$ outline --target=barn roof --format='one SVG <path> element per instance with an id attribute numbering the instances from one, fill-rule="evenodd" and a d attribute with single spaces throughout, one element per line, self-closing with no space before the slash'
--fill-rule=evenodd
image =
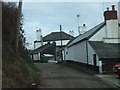
<path id="1" fill-rule="evenodd" d="M 55 55 L 55 51 L 56 43 L 48 43 L 50 44 L 46 44 L 30 52 L 30 54 L 39 54 L 37 53 L 46 54 L 50 54 Z"/>
<path id="2" fill-rule="evenodd" d="M 78 36 L 71 42 L 67 45 L 69 47 L 73 45 L 82 41 L 90 38 L 102 28 L 107 24 L 104 22 L 102 23 L 101 23 L 98 25 L 94 27 L 88 31 L 83 34 Z"/>
<path id="3" fill-rule="evenodd" d="M 96 54 L 97 54 L 100 59 L 120 59 L 120 43 L 104 43 L 101 41 L 89 41 L 89 43 L 94 50 Z"/>
<path id="4" fill-rule="evenodd" d="M 65 40 L 69 40 L 73 38 L 74 38 L 74 37 L 62 31 L 63 32 L 53 32 L 49 34 L 44 37 L 43 36 L 43 41 L 53 41 L 62 40 L 60 39 Z"/>

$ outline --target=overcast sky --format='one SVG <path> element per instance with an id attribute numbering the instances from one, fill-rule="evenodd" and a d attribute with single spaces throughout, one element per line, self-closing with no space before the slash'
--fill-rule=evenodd
<path id="1" fill-rule="evenodd" d="M 78 14 L 80 15 L 79 20 L 80 18 L 79 23 L 81 25 L 85 23 L 88 29 L 88 30 L 95 26 L 96 25 L 104 21 L 103 14 L 103 10 L 106 10 L 107 7 L 110 7 L 111 10 L 111 5 L 116 5 L 116 8 L 118 8 L 117 6 L 117 2 L 97 2 L 24 2 L 23 5 L 22 12 L 24 16 L 24 29 L 26 33 L 27 41 L 27 42 L 32 43 L 32 46 L 31 44 L 30 48 L 33 48 L 33 42 L 36 40 L 36 29 L 42 28 L 42 35 L 44 36 L 52 32 L 59 31 L 59 25 L 62 25 L 62 28 L 64 32 L 69 33 L 69 30 L 73 30 L 76 37 L 78 34 L 77 28 L 78 26 L 78 20 L 77 16 Z"/>

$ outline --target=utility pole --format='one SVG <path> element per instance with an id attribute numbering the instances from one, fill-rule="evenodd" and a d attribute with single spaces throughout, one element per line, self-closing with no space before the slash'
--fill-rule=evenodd
<path id="1" fill-rule="evenodd" d="M 60 24 L 60 33 L 61 45 L 61 49 L 62 47 L 62 26 Z"/>
<path id="2" fill-rule="evenodd" d="M 18 9 L 18 14 L 17 21 L 17 25 L 16 38 L 16 53 L 18 54 L 19 43 L 19 39 L 20 29 L 20 20 L 21 16 L 22 4 L 22 0 L 19 0 Z"/>
<path id="3" fill-rule="evenodd" d="M 62 49 L 62 25 L 60 25 L 60 33 L 61 45 L 61 51 L 60 49 L 61 57 L 62 62 L 63 60 Z"/>

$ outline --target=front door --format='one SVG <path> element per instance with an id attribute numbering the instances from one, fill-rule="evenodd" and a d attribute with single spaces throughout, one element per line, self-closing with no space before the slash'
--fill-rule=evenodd
<path id="1" fill-rule="evenodd" d="M 94 66 L 98 66 L 95 64 L 97 64 L 96 59 L 96 54 L 93 54 L 93 58 Z"/>

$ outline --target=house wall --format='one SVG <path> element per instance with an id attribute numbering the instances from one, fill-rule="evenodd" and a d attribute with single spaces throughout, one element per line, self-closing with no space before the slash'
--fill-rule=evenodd
<path id="1" fill-rule="evenodd" d="M 96 54 L 96 66 L 99 67 L 99 72 L 102 73 L 102 68 L 101 61 L 99 61 L 99 58 L 91 46 L 87 41 L 82 41 L 84 42 L 79 43 L 68 48 L 65 48 L 65 60 L 67 61 L 68 60 L 72 60 L 73 61 L 82 63 L 87 64 L 87 62 L 90 66 L 94 66 L 94 63 L 93 54 Z M 87 53 L 88 55 L 88 62 L 87 59 Z M 87 48 L 88 50 L 89 51 L 86 50 Z M 87 47 L 86 45 L 87 43 Z"/>
<path id="2" fill-rule="evenodd" d="M 114 39 L 110 38 L 112 39 L 106 38 L 104 39 L 104 43 L 111 43 L 109 42 L 114 43 L 120 43 L 120 39 L 116 38 L 117 39 L 113 38 Z"/>
<path id="3" fill-rule="evenodd" d="M 36 49 L 41 46 L 41 42 L 38 42 L 34 43 L 34 49 Z"/>
<path id="4" fill-rule="evenodd" d="M 95 52 L 89 43 L 88 44 L 88 64 L 93 65 L 94 65 L 94 63 L 93 54 L 97 54 Z M 99 66 L 99 59 L 97 55 L 96 56 L 96 65 Z"/>
<path id="5" fill-rule="evenodd" d="M 33 61 L 36 61 L 41 60 L 40 57 L 40 53 L 36 54 L 30 55 L 31 59 L 33 59 Z"/>
<path id="6" fill-rule="evenodd" d="M 120 36 L 120 27 L 118 28 L 118 36 Z M 120 23 L 119 23 L 120 24 Z M 120 38 L 120 37 L 119 38 Z"/>
<path id="7" fill-rule="evenodd" d="M 87 63 L 87 59 L 86 46 L 86 41 L 82 41 L 84 42 L 79 43 L 67 48 L 68 49 L 64 49 L 66 50 L 65 54 L 66 56 L 66 60 L 71 60 L 83 63 Z M 67 55 L 66 53 L 67 51 Z"/>
<path id="8" fill-rule="evenodd" d="M 65 60 L 65 50 L 63 50 L 62 53 L 63 56 L 63 60 Z"/>
<path id="9" fill-rule="evenodd" d="M 118 20 L 107 20 L 106 23 L 107 34 L 107 38 L 118 38 Z"/>
<path id="10" fill-rule="evenodd" d="M 64 51 L 65 53 L 65 55 L 64 58 L 65 56 L 64 60 L 66 61 L 68 58 L 68 52 L 67 47 L 65 47 Z"/>
<path id="11" fill-rule="evenodd" d="M 119 21 L 118 22 L 120 23 L 120 0 L 118 3 L 118 19 Z"/>
<path id="12" fill-rule="evenodd" d="M 105 26 L 94 35 L 88 40 L 91 41 L 103 41 L 105 43 L 120 43 L 119 41 L 120 39 L 119 40 L 120 36 L 120 27 L 118 27 L 118 24 L 116 20 L 110 21 L 112 20 L 108 20 L 107 22 L 107 26 Z"/>
<path id="13" fill-rule="evenodd" d="M 38 49 L 37 48 L 42 46 L 41 42 L 37 42 L 35 43 L 34 44 L 34 49 Z M 47 42 L 43 42 L 43 45 L 47 44 Z"/>
<path id="14" fill-rule="evenodd" d="M 66 45 L 69 41 L 70 40 L 62 40 L 62 45 Z M 59 46 L 61 46 L 61 40 L 57 41 L 56 40 L 56 45 Z"/>
<path id="15" fill-rule="evenodd" d="M 37 54 L 33 54 L 33 59 L 34 61 L 39 60 L 39 55 Z"/>
<path id="16" fill-rule="evenodd" d="M 66 45 L 69 41 L 70 40 L 62 40 L 62 45 Z M 61 40 L 57 41 L 54 42 L 56 42 L 56 46 L 61 46 Z M 47 42 L 43 42 L 43 45 L 47 44 Z M 50 41 L 50 43 L 53 43 L 53 41 Z"/>
<path id="17" fill-rule="evenodd" d="M 104 39 L 104 43 L 120 43 L 119 41 L 120 39 L 120 28 L 118 24 L 118 20 L 108 20 L 107 23 L 107 28 L 106 26 L 107 32 L 107 38 Z"/>
<path id="18" fill-rule="evenodd" d="M 102 39 L 107 37 L 107 33 L 106 26 L 105 26 L 94 35 L 88 40 L 91 41 L 102 41 L 104 40 Z"/>
<path id="19" fill-rule="evenodd" d="M 41 42 L 38 42 L 34 43 L 34 49 L 35 49 L 41 46 Z M 66 45 L 69 41 L 70 40 L 62 40 L 62 45 Z M 56 42 L 56 46 L 61 46 L 61 41 L 60 40 L 58 41 L 54 41 Z M 43 45 L 47 44 L 49 42 L 43 42 Z M 50 41 L 51 44 L 53 41 Z"/>

